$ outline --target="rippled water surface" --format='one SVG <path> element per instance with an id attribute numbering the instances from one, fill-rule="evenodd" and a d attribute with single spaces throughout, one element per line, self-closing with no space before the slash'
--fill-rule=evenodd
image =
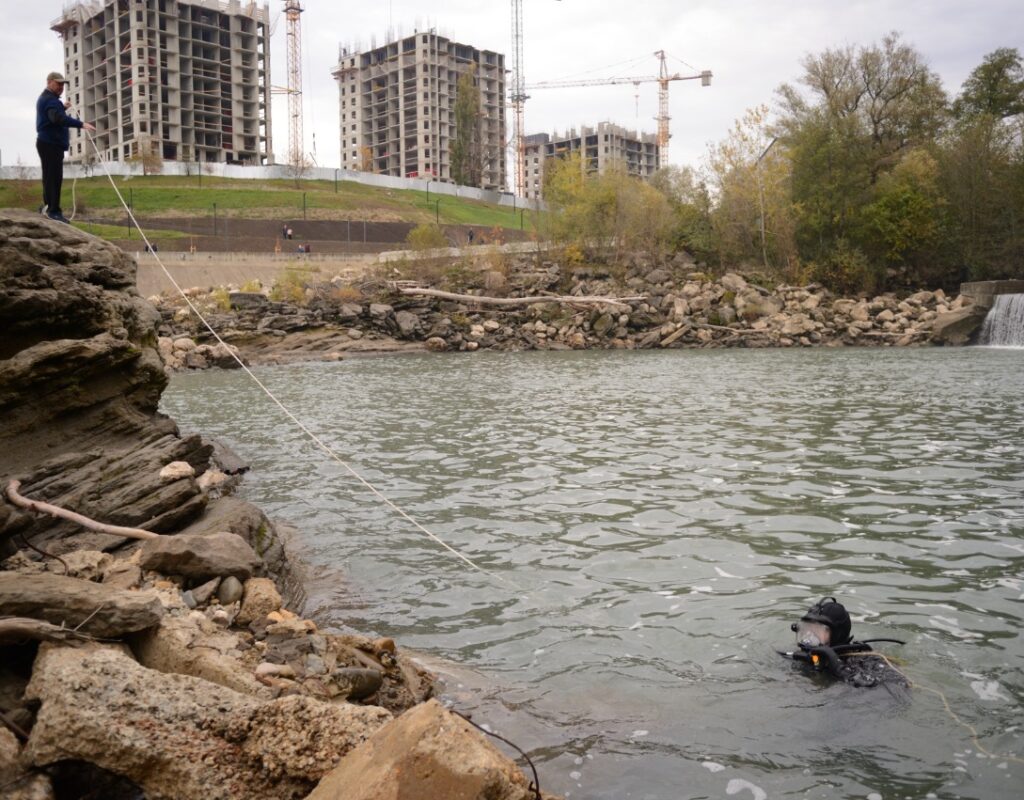
<path id="1" fill-rule="evenodd" d="M 204 373 L 175 377 L 162 405 L 184 428 L 222 437 L 253 465 L 243 495 L 297 527 L 299 556 L 311 566 L 310 609 L 323 624 L 392 636 L 449 671 L 448 698 L 531 752 L 544 788 L 578 798 L 1018 798 L 1024 785 L 1024 645 L 1024 349 L 712 351 L 483 354 L 362 360 L 261 369 L 258 376 L 314 431 L 412 517 L 494 575 L 474 571 L 424 536 L 317 450 L 241 373 Z M 909 692 L 856 689 L 806 676 L 774 651 L 792 644 L 789 623 L 822 595 L 835 595 L 851 609 L 855 635 L 905 638 L 906 646 L 886 645 L 917 686 Z"/>

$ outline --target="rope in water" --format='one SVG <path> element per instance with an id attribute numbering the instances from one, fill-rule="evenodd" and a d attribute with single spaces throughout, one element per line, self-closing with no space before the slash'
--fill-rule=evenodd
<path id="1" fill-rule="evenodd" d="M 447 543 L 416 520 L 382 493 L 302 422 L 295 415 L 249 368 L 236 353 L 220 336 L 185 292 L 162 262 L 117 186 L 90 132 L 86 130 L 86 134 L 111 185 L 134 226 L 139 232 L 145 245 L 145 250 L 152 255 L 163 272 L 191 310 L 219 344 L 223 345 L 244 372 L 280 410 L 295 425 L 324 453 L 338 464 L 379 500 L 409 524 L 471 568 L 514 589 L 513 584 L 501 576 L 479 565 Z"/>
<path id="2" fill-rule="evenodd" d="M 942 702 L 946 712 L 951 719 L 969 732 L 972 744 L 982 753 L 991 758 L 1008 760 L 1017 763 L 1024 763 L 1024 759 L 1012 754 L 1001 754 L 992 752 L 982 745 L 980 741 L 980 735 L 974 726 L 960 718 L 952 709 L 945 694 L 941 690 L 921 684 L 912 680 L 906 673 L 898 668 L 890 658 L 879 652 L 871 651 L 867 652 L 848 654 L 844 657 L 863 657 L 874 656 L 880 658 L 895 672 L 900 675 L 906 680 L 909 687 L 920 689 L 938 696 Z"/>

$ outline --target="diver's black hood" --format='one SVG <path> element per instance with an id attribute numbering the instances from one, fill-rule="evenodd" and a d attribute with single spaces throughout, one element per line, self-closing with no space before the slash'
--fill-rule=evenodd
<path id="1" fill-rule="evenodd" d="M 850 617 L 844 606 L 836 601 L 834 597 L 826 597 L 810 608 L 806 614 L 800 618 L 805 621 L 816 622 L 826 625 L 830 631 L 830 645 L 834 646 L 847 644 L 852 641 L 852 625 Z"/>

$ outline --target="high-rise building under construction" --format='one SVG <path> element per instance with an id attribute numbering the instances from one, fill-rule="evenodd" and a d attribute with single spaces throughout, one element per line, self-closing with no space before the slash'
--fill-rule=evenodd
<path id="1" fill-rule="evenodd" d="M 65 96 L 82 118 L 96 124 L 95 143 L 102 157 L 117 161 L 150 156 L 166 160 L 213 162 L 259 165 L 273 163 L 270 111 L 269 8 L 238 0 L 81 0 L 70 3 L 50 27 L 63 38 L 66 85 Z M 73 142 L 71 160 L 88 161 L 93 152 L 82 135 Z"/>
<path id="2" fill-rule="evenodd" d="M 525 171 L 526 181 L 524 196 L 529 200 L 543 197 L 545 166 L 549 159 L 579 154 L 581 167 L 584 172 L 601 174 L 612 168 L 622 169 L 626 174 L 645 180 L 652 176 L 661 166 L 661 154 L 656 135 L 635 132 L 609 122 L 601 122 L 594 128 L 583 126 L 578 133 L 574 128 L 563 135 L 535 134 L 525 137 Z"/>
<path id="3" fill-rule="evenodd" d="M 505 77 L 504 55 L 451 41 L 433 31 L 417 33 L 359 53 L 342 48 L 334 75 L 339 85 L 341 167 L 401 177 L 426 177 L 449 183 L 468 171 L 481 188 L 499 190 L 505 189 L 506 168 Z M 457 88 L 460 76 L 472 71 L 479 98 L 472 115 L 475 132 L 463 132 L 464 149 L 473 165 L 467 171 L 452 163 L 452 150 L 459 136 L 456 123 Z"/>

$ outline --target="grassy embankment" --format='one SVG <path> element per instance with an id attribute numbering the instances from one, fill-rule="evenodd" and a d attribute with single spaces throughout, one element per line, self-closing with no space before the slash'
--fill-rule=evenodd
<path id="1" fill-rule="evenodd" d="M 421 191 L 384 189 L 346 181 L 326 181 L 299 181 L 299 189 L 294 180 L 272 180 L 262 181 L 216 178 L 208 176 L 199 177 L 148 176 L 114 179 L 118 187 L 138 217 L 206 218 L 215 215 L 243 219 L 295 220 L 305 217 L 312 220 L 356 220 L 469 225 L 532 229 L 532 213 L 486 203 Z M 123 225 L 107 224 L 123 221 L 125 213 L 106 176 L 77 180 L 74 190 L 76 225 L 105 238 L 121 238 L 124 231 Z M 37 181 L 0 180 L 0 207 L 38 209 L 41 191 Z M 72 214 L 72 182 L 65 179 L 63 197 L 65 214 Z M 155 238 L 173 238 L 191 235 L 179 230 L 153 231 Z"/>

